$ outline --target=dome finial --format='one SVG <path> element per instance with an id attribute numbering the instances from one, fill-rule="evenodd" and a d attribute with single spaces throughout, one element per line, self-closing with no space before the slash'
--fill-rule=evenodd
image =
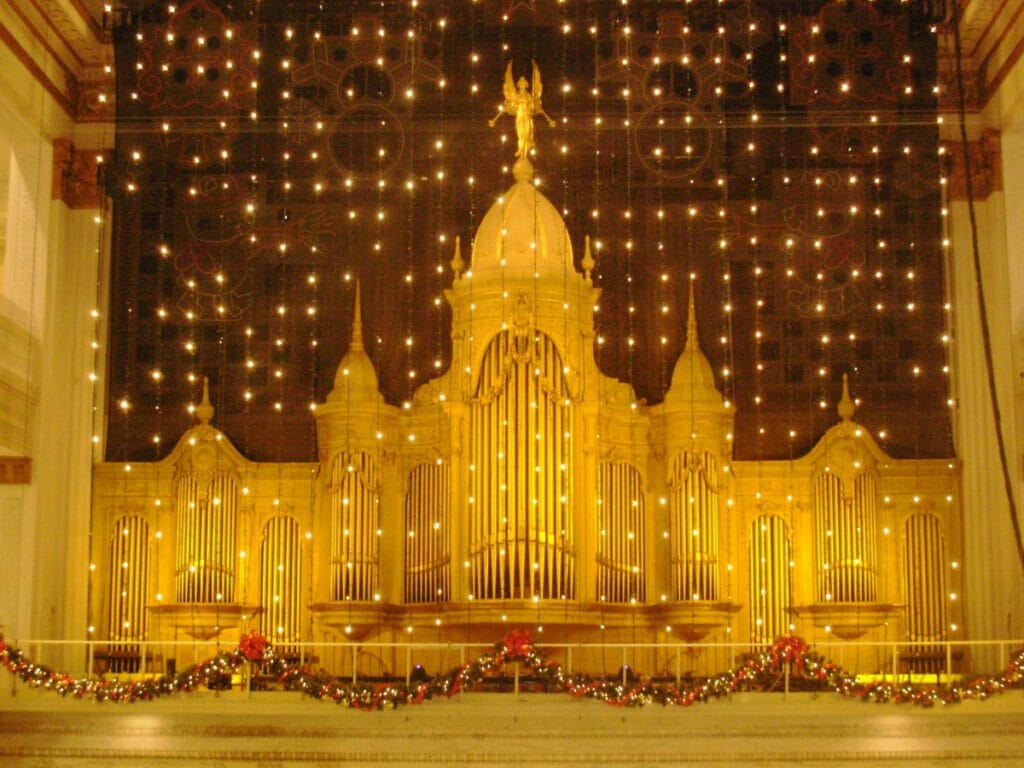
<path id="1" fill-rule="evenodd" d="M 208 377 L 204 377 L 203 382 L 203 387 L 201 403 L 196 407 L 195 412 L 197 416 L 202 424 L 209 424 L 214 414 L 214 409 L 209 397 L 209 382 Z"/>
<path id="2" fill-rule="evenodd" d="M 699 344 L 698 329 L 695 306 L 695 297 L 694 278 L 691 274 L 689 285 L 688 301 L 687 324 L 686 340 L 684 349 L 690 349 L 692 344 L 693 349 L 699 349 Z"/>
<path id="3" fill-rule="evenodd" d="M 450 263 L 450 265 L 454 273 L 455 280 L 459 279 L 465 266 L 465 263 L 461 256 L 461 245 L 460 236 L 456 235 L 455 239 L 454 254 L 453 258 Z"/>
<path id="4" fill-rule="evenodd" d="M 518 182 L 530 182 L 534 174 L 534 167 L 532 163 L 528 158 L 520 157 L 515 162 L 513 166 L 513 177 Z"/>
<path id="5" fill-rule="evenodd" d="M 364 347 L 362 329 L 360 291 L 360 281 L 356 279 L 351 338 L 349 347 L 349 351 L 363 351 Z"/>
<path id="6" fill-rule="evenodd" d="M 586 234 L 584 245 L 584 253 L 580 263 L 584 271 L 584 276 L 587 281 L 591 281 L 591 275 L 596 263 L 592 255 L 590 236 Z"/>
<path id="7" fill-rule="evenodd" d="M 843 422 L 849 422 L 852 418 L 855 412 L 855 404 L 850 396 L 848 384 L 848 376 L 845 372 L 842 377 L 842 394 L 839 402 L 837 406 L 837 412 Z"/>

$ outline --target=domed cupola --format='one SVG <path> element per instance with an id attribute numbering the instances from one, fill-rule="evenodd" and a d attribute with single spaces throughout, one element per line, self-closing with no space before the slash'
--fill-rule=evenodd
<path id="1" fill-rule="evenodd" d="M 471 267 L 475 278 L 494 273 L 502 273 L 508 277 L 527 277 L 560 274 L 567 268 L 572 269 L 572 248 L 569 235 L 561 216 L 555 207 L 539 190 L 532 180 L 533 170 L 532 164 L 519 160 L 514 167 L 515 184 L 491 206 L 478 228 L 472 250 Z"/>

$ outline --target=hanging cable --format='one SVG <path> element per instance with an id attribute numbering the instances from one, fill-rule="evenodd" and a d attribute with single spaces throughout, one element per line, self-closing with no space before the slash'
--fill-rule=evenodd
<path id="1" fill-rule="evenodd" d="M 988 389 L 991 403 L 1001 470 L 1012 528 L 1019 561 L 1024 571 L 1024 547 L 1002 429 L 1002 417 L 996 387 L 986 302 L 981 273 L 981 265 L 977 223 L 974 203 L 972 177 L 966 122 L 965 92 L 962 67 L 962 44 L 959 28 L 960 12 L 958 0 L 951 0 L 951 21 L 954 43 L 955 72 L 957 85 L 957 110 L 964 167 L 965 187 L 970 228 L 973 269 L 980 319 Z"/>

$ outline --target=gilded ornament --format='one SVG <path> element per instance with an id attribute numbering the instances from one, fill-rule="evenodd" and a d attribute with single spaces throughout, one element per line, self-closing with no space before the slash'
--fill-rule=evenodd
<path id="1" fill-rule="evenodd" d="M 492 128 L 504 112 L 514 117 L 517 136 L 517 146 L 516 157 L 527 160 L 530 152 L 535 149 L 533 119 L 535 115 L 541 115 L 547 120 L 550 127 L 554 127 L 555 123 L 543 109 L 541 100 L 543 89 L 539 68 L 534 60 L 532 64 L 532 90 L 528 90 L 529 84 L 524 76 L 514 83 L 512 72 L 512 61 L 508 62 L 505 73 L 503 88 L 504 102 L 499 108 L 498 114 L 487 123 Z"/>

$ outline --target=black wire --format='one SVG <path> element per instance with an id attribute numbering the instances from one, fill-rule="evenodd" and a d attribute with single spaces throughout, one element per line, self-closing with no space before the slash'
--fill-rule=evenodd
<path id="1" fill-rule="evenodd" d="M 1024 569 L 1024 549 L 1011 476 L 1008 464 L 1002 428 L 1002 417 L 996 387 L 986 302 L 981 275 L 980 251 L 974 201 L 969 146 L 966 124 L 965 92 L 962 68 L 962 48 L 959 26 L 960 17 L 958 0 L 951 0 L 951 21 L 955 50 L 955 71 L 958 91 L 957 102 L 961 147 L 963 158 L 966 193 L 970 226 L 974 275 L 980 318 L 988 388 L 991 404 L 1001 468 L 1017 553 L 1023 571 Z"/>

